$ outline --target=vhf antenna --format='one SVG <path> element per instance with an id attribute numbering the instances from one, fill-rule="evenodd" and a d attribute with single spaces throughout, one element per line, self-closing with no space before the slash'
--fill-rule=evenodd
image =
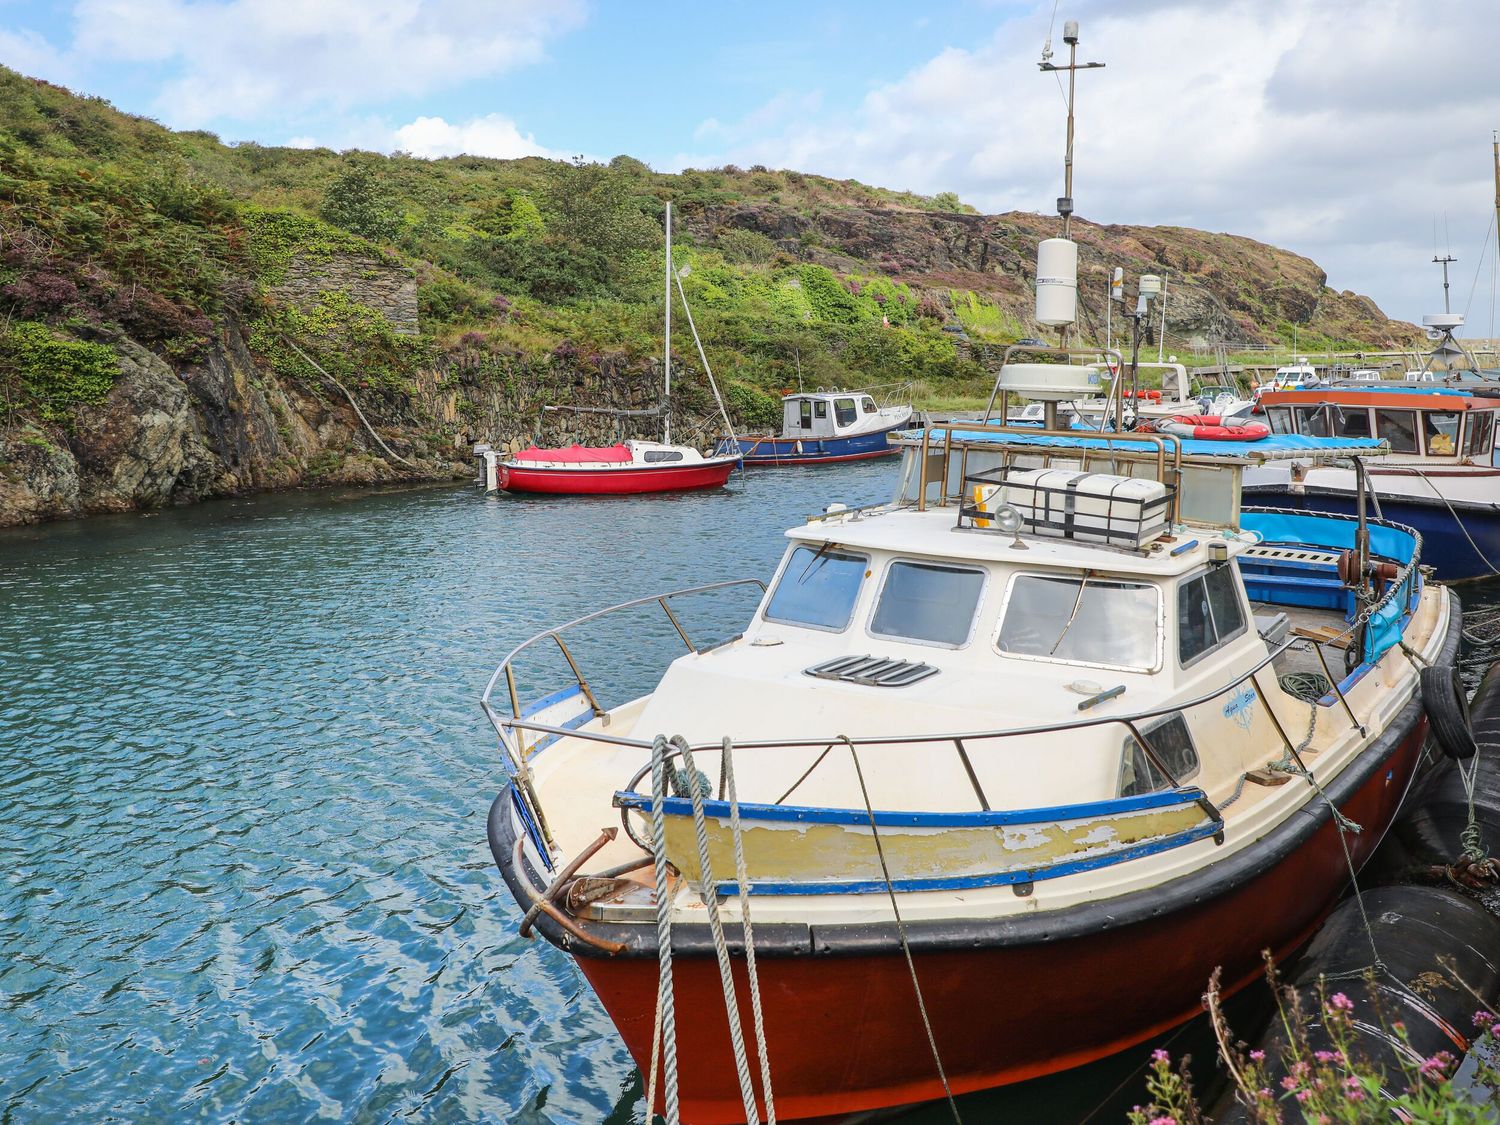
<path id="1" fill-rule="evenodd" d="M 1062 237 L 1066 239 L 1070 234 L 1070 222 L 1073 211 L 1072 186 L 1074 131 L 1074 108 L 1076 71 L 1083 69 L 1103 68 L 1106 64 L 1095 62 L 1079 64 L 1077 60 L 1077 48 L 1079 40 L 1078 21 L 1065 21 L 1063 36 L 1064 41 L 1069 47 L 1069 62 L 1065 67 L 1051 63 L 1050 38 L 1038 68 L 1044 72 L 1065 71 L 1069 72 L 1067 99 L 1067 122 L 1064 195 L 1057 200 L 1057 210 L 1063 221 Z"/>

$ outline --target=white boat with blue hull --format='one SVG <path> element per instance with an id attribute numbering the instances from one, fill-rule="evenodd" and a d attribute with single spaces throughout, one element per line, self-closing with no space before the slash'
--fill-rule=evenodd
<path id="1" fill-rule="evenodd" d="M 830 463 L 875 458 L 895 453 L 888 436 L 912 423 L 913 411 L 910 405 L 879 406 L 871 395 L 863 392 L 821 391 L 789 393 L 783 397 L 783 420 L 780 434 L 738 435 L 731 441 L 721 442 L 717 454 L 740 453 L 745 466 L 771 466 Z"/>

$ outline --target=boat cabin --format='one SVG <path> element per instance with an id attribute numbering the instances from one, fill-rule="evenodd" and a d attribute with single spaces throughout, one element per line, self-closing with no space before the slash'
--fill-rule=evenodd
<path id="1" fill-rule="evenodd" d="M 1451 388 L 1417 388 L 1400 383 L 1384 386 L 1335 387 L 1267 392 L 1261 399 L 1268 425 L 1275 434 L 1297 434 L 1320 438 L 1378 438 L 1386 441 L 1396 459 L 1438 461 L 1460 464 L 1490 466 L 1494 464 L 1495 418 L 1500 398 L 1487 398 Z"/>
<path id="2" fill-rule="evenodd" d="M 802 439 L 832 438 L 871 428 L 880 420 L 880 411 L 872 395 L 855 392 L 820 392 L 790 394 L 783 398 L 783 425 L 782 436 Z"/>

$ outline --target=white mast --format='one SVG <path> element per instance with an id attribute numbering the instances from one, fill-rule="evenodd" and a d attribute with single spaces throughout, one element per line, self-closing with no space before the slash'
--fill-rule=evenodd
<path id="1" fill-rule="evenodd" d="M 671 414 L 670 410 L 671 376 L 670 350 L 671 344 L 672 264 L 671 233 L 671 202 L 667 201 L 665 207 L 665 265 L 664 307 L 665 311 L 664 332 L 664 381 L 665 409 L 663 427 L 663 444 L 671 444 Z"/>

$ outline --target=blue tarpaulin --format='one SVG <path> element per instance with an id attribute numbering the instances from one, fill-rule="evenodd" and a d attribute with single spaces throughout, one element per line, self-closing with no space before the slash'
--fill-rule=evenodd
<path id="1" fill-rule="evenodd" d="M 1292 434 L 1273 434 L 1257 441 L 1224 441 L 1183 438 L 1168 440 L 1169 456 L 1173 440 L 1181 440 L 1183 455 L 1241 458 L 1291 457 L 1301 454 L 1321 453 L 1325 455 L 1386 454 L 1390 448 L 1384 440 L 1368 438 L 1326 438 Z M 965 431 L 954 427 L 953 440 L 980 443 L 1000 443 L 1100 450 L 1125 448 L 1149 453 L 1155 449 L 1155 441 L 1142 440 L 1154 435 L 1079 432 L 1077 436 L 1057 436 L 1009 432 Z M 928 432 L 933 445 L 945 441 L 948 430 L 943 427 L 933 427 Z M 920 442 L 923 430 L 911 430 L 903 434 Z"/>
<path id="2" fill-rule="evenodd" d="M 1299 545 L 1334 550 L 1354 549 L 1358 522 L 1348 517 L 1311 514 L 1246 510 L 1241 517 L 1241 527 L 1259 533 L 1265 542 Z M 1419 575 L 1416 568 L 1412 568 L 1397 590 L 1370 617 L 1364 640 L 1364 661 L 1373 662 L 1400 641 L 1403 620 L 1418 589 Z M 1368 525 L 1371 555 L 1391 559 L 1404 566 L 1413 560 L 1418 550 L 1418 539 L 1414 532 L 1401 528 L 1372 523 Z"/>

